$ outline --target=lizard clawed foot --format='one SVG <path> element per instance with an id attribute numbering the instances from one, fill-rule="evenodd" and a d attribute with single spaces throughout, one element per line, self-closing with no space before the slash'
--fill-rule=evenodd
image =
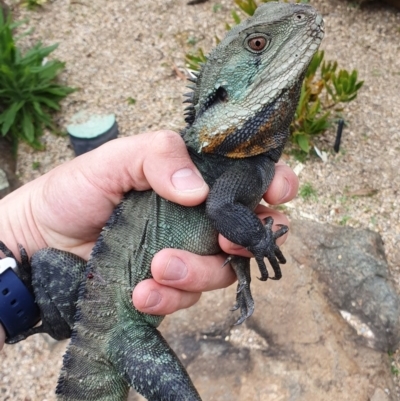
<path id="1" fill-rule="evenodd" d="M 240 308 L 241 312 L 241 316 L 233 325 L 240 325 L 248 318 L 253 314 L 254 310 L 254 301 L 250 289 L 250 283 L 245 282 L 243 283 L 239 283 L 237 293 L 236 302 L 234 306 L 231 310 L 236 310 Z"/>
<path id="2" fill-rule="evenodd" d="M 279 280 L 282 276 L 281 270 L 279 264 L 285 264 L 286 260 L 276 243 L 276 239 L 282 236 L 288 232 L 288 226 L 279 224 L 279 229 L 275 232 L 272 231 L 273 220 L 272 217 L 268 217 L 264 219 L 265 237 L 256 245 L 247 247 L 248 250 L 253 253 L 257 262 L 261 275 L 258 279 L 265 282 L 268 278 L 274 280 Z M 266 257 L 270 263 L 274 271 L 275 275 L 274 277 L 270 277 L 266 266 L 264 262 L 264 257 Z"/>
<path id="3" fill-rule="evenodd" d="M 237 291 L 236 298 L 236 304 L 230 309 L 233 311 L 240 309 L 241 313 L 240 318 L 236 321 L 234 325 L 238 325 L 242 323 L 249 317 L 253 314 L 254 310 L 254 301 L 251 293 L 250 286 L 251 279 L 250 272 L 250 262 L 248 258 L 234 256 L 229 257 L 231 265 L 236 274 L 238 281 Z"/>

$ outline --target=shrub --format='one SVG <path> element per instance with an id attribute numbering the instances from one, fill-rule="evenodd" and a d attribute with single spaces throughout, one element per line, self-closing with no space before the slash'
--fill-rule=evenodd
<path id="1" fill-rule="evenodd" d="M 11 15 L 5 20 L 0 12 L 0 135 L 12 141 L 14 151 L 16 152 L 20 139 L 38 150 L 44 148 L 39 139 L 43 133 L 45 126 L 54 132 L 56 129 L 51 116 L 52 112 L 60 109 L 60 101 L 70 93 L 75 89 L 57 83 L 56 79 L 58 75 L 64 68 L 65 64 L 57 60 L 47 61 L 47 57 L 57 48 L 57 44 L 45 47 L 39 42 L 23 54 L 16 44 L 16 40 L 13 35 L 13 29 L 17 26 L 11 22 Z"/>

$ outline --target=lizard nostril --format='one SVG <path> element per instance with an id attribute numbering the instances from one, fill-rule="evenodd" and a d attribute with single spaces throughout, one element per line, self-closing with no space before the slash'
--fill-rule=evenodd
<path id="1" fill-rule="evenodd" d="M 316 20 L 315 18 L 315 23 L 321 27 L 321 28 L 324 27 L 324 21 L 321 15 L 317 15 Z"/>

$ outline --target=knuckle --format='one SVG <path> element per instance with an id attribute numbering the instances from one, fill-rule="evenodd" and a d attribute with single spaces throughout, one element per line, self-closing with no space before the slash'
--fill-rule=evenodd
<path id="1" fill-rule="evenodd" d="M 169 155 L 179 149 L 184 147 L 183 141 L 179 134 L 173 131 L 166 130 L 164 131 L 158 131 L 154 133 L 154 137 L 152 141 L 151 145 L 155 150 L 155 151 L 161 155 Z"/>

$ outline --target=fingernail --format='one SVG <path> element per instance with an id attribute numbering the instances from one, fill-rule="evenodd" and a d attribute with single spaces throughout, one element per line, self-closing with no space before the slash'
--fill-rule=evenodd
<path id="1" fill-rule="evenodd" d="M 199 189 L 204 186 L 204 181 L 197 171 L 195 171 L 189 168 L 186 168 L 179 170 L 172 175 L 171 180 L 173 185 L 177 190 L 182 191 L 187 191 Z"/>
<path id="2" fill-rule="evenodd" d="M 163 277 L 164 280 L 179 280 L 184 278 L 187 274 L 187 267 L 185 263 L 180 259 L 176 257 L 171 257 L 169 260 L 164 272 Z"/>
<path id="3" fill-rule="evenodd" d="M 282 201 L 286 200 L 286 199 L 289 194 L 290 190 L 290 186 L 289 182 L 286 178 L 284 179 L 283 180 L 283 185 L 281 189 L 281 195 L 279 199 Z"/>
<path id="4" fill-rule="evenodd" d="M 149 296 L 148 296 L 145 304 L 145 308 L 151 308 L 157 305 L 161 302 L 161 298 L 162 298 L 159 292 L 154 290 L 150 292 Z"/>

